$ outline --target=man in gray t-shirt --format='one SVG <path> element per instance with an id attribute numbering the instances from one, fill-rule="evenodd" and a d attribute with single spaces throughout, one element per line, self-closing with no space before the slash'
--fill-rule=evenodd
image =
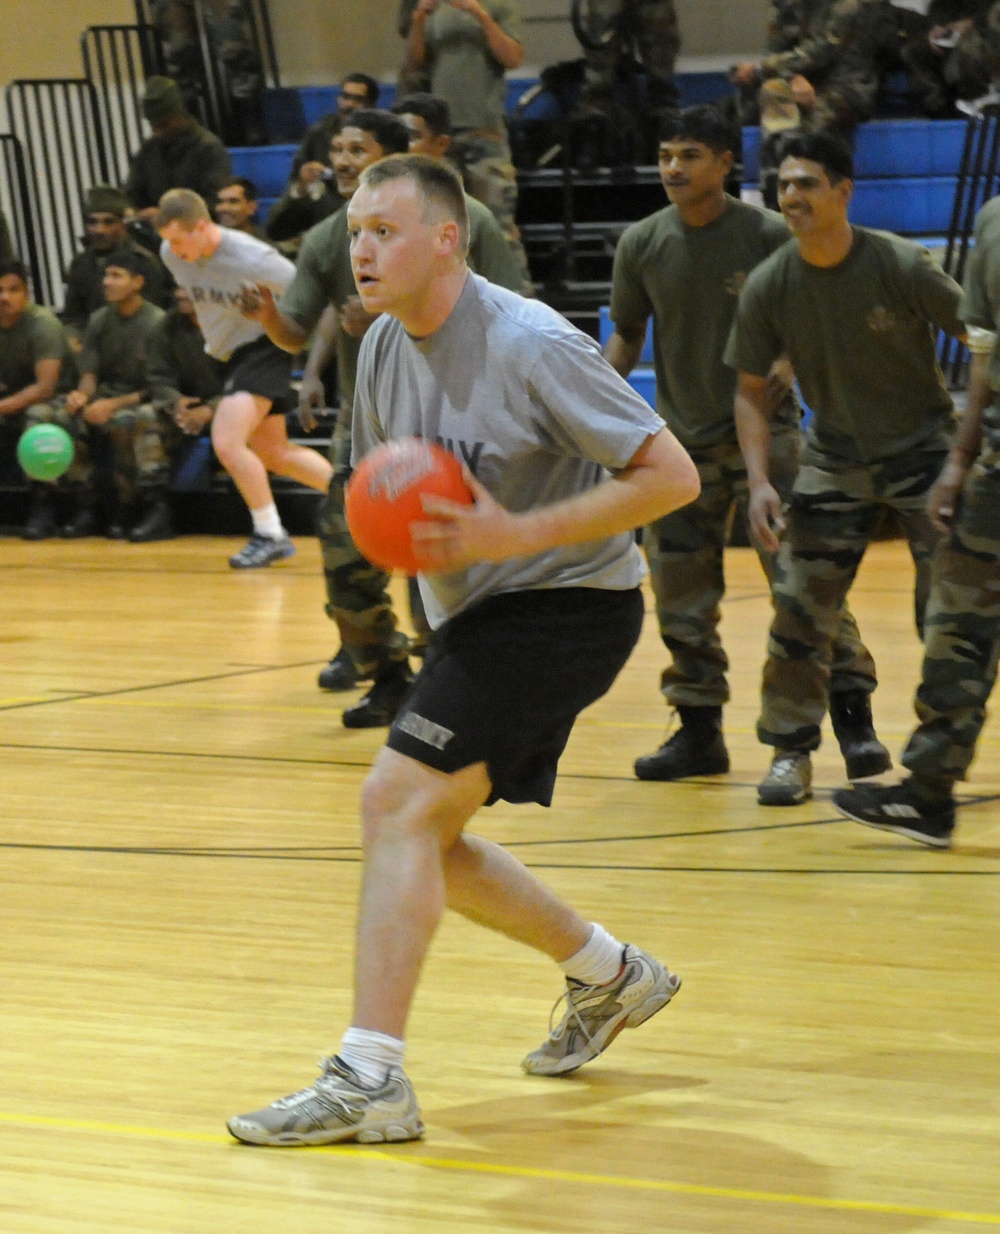
<path id="1" fill-rule="evenodd" d="M 259 568 L 292 555 L 296 551 L 280 520 L 270 488 L 268 472 L 288 476 L 323 493 L 333 472 L 329 463 L 313 449 L 289 443 L 285 419 L 291 375 L 291 358 L 269 341 L 261 325 L 242 314 L 244 286 L 264 286 L 277 295 L 292 281 L 294 266 L 269 245 L 241 232 L 225 229 L 213 222 L 205 201 L 191 190 L 175 189 L 162 196 L 156 225 L 163 241 L 161 257 L 177 283 L 190 297 L 210 355 L 227 364 L 223 393 L 212 422 L 212 440 L 216 454 L 233 479 L 249 509 L 254 527 L 248 544 L 229 560 L 232 568 Z"/>
<path id="2" fill-rule="evenodd" d="M 423 667 L 362 790 L 364 874 L 357 933 L 354 1021 L 313 1086 L 229 1122 L 231 1134 L 246 1142 L 275 1145 L 414 1139 L 424 1133 L 417 1100 L 403 1069 L 405 1025 L 422 963 L 446 903 L 452 908 L 555 959 L 567 977 L 567 1018 L 521 1065 L 530 1074 L 565 1075 L 597 1056 L 623 1028 L 641 1024 L 669 1002 L 681 981 L 652 956 L 585 920 L 500 847 L 463 832 L 479 807 L 500 798 L 549 804 L 558 760 L 579 711 L 607 690 L 630 653 L 642 623 L 641 561 L 630 530 L 697 495 L 694 465 L 657 415 L 604 363 L 595 345 L 551 310 L 470 275 L 465 262 L 469 225 L 460 184 L 452 171 L 421 155 L 406 155 L 369 167 L 349 208 L 353 270 L 366 310 L 383 313 L 362 343 L 354 416 L 355 458 L 377 441 L 413 437 L 438 441 L 465 461 L 474 505 L 425 500 L 427 520 L 410 526 L 425 597 L 438 623 Z"/>

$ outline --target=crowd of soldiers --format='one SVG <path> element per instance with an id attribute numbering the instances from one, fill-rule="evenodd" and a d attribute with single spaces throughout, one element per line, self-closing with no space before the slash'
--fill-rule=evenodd
<path id="1" fill-rule="evenodd" d="M 918 729 L 905 758 L 914 775 L 894 798 L 860 787 L 841 799 L 844 812 L 932 844 L 947 845 L 954 827 L 953 785 L 968 768 L 997 666 L 998 618 L 989 601 L 998 556 L 990 482 L 996 471 L 992 423 L 996 313 L 995 210 L 984 209 L 965 295 L 915 244 L 849 226 L 852 130 L 873 106 L 882 55 L 901 50 L 898 14 L 885 0 L 781 1 L 765 56 L 734 68 L 733 78 L 768 121 L 776 213 L 736 201 L 724 192 L 739 142 L 735 117 L 719 109 L 663 110 L 657 150 L 668 207 L 626 231 L 616 251 L 607 360 L 624 376 L 634 367 L 652 320 L 659 412 L 699 467 L 702 496 L 645 533 L 661 635 L 671 657 L 661 687 L 682 725 L 658 750 L 636 761 L 640 779 L 671 780 L 728 770 L 723 724 L 727 662 L 717 632 L 725 534 L 733 504 L 743 504 L 775 602 L 758 735 L 776 751 L 758 794 L 763 805 L 796 805 L 811 794 L 811 757 L 828 710 L 852 781 L 886 771 L 892 761 L 875 733 L 870 703 L 877 672 L 845 599 L 880 512 L 889 510 L 907 537 L 915 565 L 914 613 L 927 653 Z M 228 359 L 203 339 L 186 267 L 215 259 L 221 233 L 203 205 L 211 204 L 222 227 L 243 234 L 237 253 L 268 251 L 254 218 L 256 194 L 190 116 L 177 83 L 153 77 L 143 101 L 155 134 L 138 153 L 124 191 L 101 185 L 86 195 L 86 245 L 70 265 L 61 317 L 29 300 L 27 274 L 0 230 L 0 446 L 8 457 L 23 426 L 49 420 L 64 427 L 77 443 L 73 464 L 56 484 L 35 483 L 24 537 L 105 535 L 141 542 L 174 534 L 166 488 L 183 443 L 212 432 Z M 292 242 L 298 258 L 224 307 L 233 321 L 253 322 L 250 343 L 308 355 L 298 414 L 308 431 L 320 406 L 341 406 L 328 458 L 308 482 L 325 493 L 319 521 L 329 615 L 339 628 L 340 649 L 320 675 L 321 688 L 340 691 L 371 680 L 369 693 L 343 713 L 346 726 L 391 724 L 412 682 L 409 661 L 430 635 L 417 593 L 412 593 L 413 641 L 401 632 L 383 573 L 358 554 L 344 520 L 343 487 L 350 470 L 351 412 L 360 342 L 373 320 L 358 300 L 350 265 L 347 208 L 365 167 L 407 150 L 454 161 L 465 175 L 471 224 L 470 266 L 489 280 L 529 296 L 533 292 L 513 219 L 513 172 L 503 126 L 502 74 L 524 54 L 509 0 L 404 0 L 400 15 L 410 85 L 430 85 L 379 111 L 377 82 L 361 73 L 344 79 L 337 112 L 314 125 L 302 143 L 287 192 L 267 220 L 270 241 Z M 173 279 L 140 234 L 152 220 L 166 239 L 163 203 L 187 157 L 197 188 L 175 225 L 205 237 L 203 255 L 171 242 Z M 952 443 L 953 410 L 934 356 L 934 330 L 969 339 L 975 355 L 969 415 Z M 1000 26 L 990 5 L 971 16 L 929 7 L 924 24 L 951 17 L 948 53 L 976 38 L 984 66 Z M 265 565 L 294 551 L 271 503 L 264 519 L 245 492 L 255 528 L 246 565 Z M 792 372 L 815 417 L 803 451 Z"/>

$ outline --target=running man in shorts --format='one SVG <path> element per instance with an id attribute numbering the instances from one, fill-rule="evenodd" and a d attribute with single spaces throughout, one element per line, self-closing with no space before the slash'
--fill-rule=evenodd
<path id="1" fill-rule="evenodd" d="M 240 491 L 254 521 L 250 542 L 229 560 L 233 568 L 258 568 L 293 555 L 296 550 L 282 524 L 270 488 L 268 472 L 292 478 L 309 487 L 325 493 L 333 472 L 328 461 L 311 448 L 289 443 L 284 415 L 291 406 L 290 389 L 292 357 L 269 341 L 261 325 L 243 316 L 241 308 L 245 285 L 264 285 L 278 295 L 293 281 L 294 265 L 265 242 L 213 222 L 205 200 L 189 189 L 172 189 L 161 197 L 156 225 L 163 242 L 160 256 L 177 283 L 190 296 L 210 355 L 226 363 L 223 392 L 212 422 L 213 449 Z"/>
<path id="2" fill-rule="evenodd" d="M 421 672 L 365 782 L 361 798 L 364 871 L 357 926 L 353 1019 L 339 1048 L 310 1087 L 229 1122 L 231 1134 L 243 1141 L 274 1146 L 407 1140 L 424 1134 L 418 1103 L 403 1068 L 406 1022 L 423 961 L 445 907 L 551 956 L 566 976 L 566 1017 L 521 1064 L 529 1074 L 566 1075 L 602 1052 L 623 1028 L 638 1026 L 668 1003 L 681 981 L 655 958 L 580 916 L 505 850 L 464 830 L 479 807 L 497 801 L 550 803 L 558 762 L 579 712 L 608 690 L 634 647 L 642 622 L 642 561 L 631 530 L 695 498 L 699 484 L 693 464 L 663 422 L 602 359 L 596 345 L 547 306 L 491 284 L 467 269 L 468 220 L 461 184 L 450 168 L 426 156 L 401 154 L 367 168 L 349 207 L 352 265 L 365 309 L 381 314 L 362 343 L 353 420 L 355 462 L 382 440 L 414 436 L 442 442 L 467 464 L 474 506 L 426 500 L 429 519 L 413 532 L 433 570 L 419 579 L 433 634 Z"/>

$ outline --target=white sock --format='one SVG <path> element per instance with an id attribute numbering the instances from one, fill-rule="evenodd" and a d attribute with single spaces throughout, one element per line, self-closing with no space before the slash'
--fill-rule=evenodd
<path id="1" fill-rule="evenodd" d="M 405 1051 L 405 1041 L 371 1030 L 351 1027 L 343 1034 L 339 1057 L 353 1069 L 364 1084 L 373 1087 L 381 1086 L 389 1069 L 393 1066 L 402 1068 Z"/>
<path id="2" fill-rule="evenodd" d="M 597 923 L 592 923 L 592 933 L 587 943 L 576 953 L 559 966 L 567 977 L 587 985 L 601 985 L 612 981 L 620 972 L 623 961 L 624 945 Z"/>
<path id="3" fill-rule="evenodd" d="M 250 511 L 253 522 L 253 530 L 257 535 L 276 540 L 284 539 L 287 534 L 282 524 L 275 504 L 273 502 L 266 506 Z"/>

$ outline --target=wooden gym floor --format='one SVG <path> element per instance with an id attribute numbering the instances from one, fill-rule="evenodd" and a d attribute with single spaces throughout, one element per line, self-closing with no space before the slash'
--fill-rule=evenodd
<path id="1" fill-rule="evenodd" d="M 664 657 L 650 616 L 642 644 L 610 695 L 582 716 L 565 758 L 554 809 L 498 805 L 476 823 L 614 932 L 663 956 L 685 979 L 675 1004 L 570 1080 L 525 1078 L 518 1060 L 541 1041 L 561 979 L 548 961 L 450 917 L 436 940 L 412 1020 L 408 1064 L 429 1126 L 426 1142 L 386 1148 L 259 1150 L 231 1143 L 223 1119 L 307 1084 L 347 1021 L 358 855 L 355 810 L 358 786 L 383 734 L 342 729 L 339 698 L 318 692 L 314 675 L 337 644 L 323 612 L 316 545 L 304 539 L 288 565 L 237 575 L 225 562 L 238 542 L 196 536 L 161 545 L 0 541 L 0 724 L 3 939 L 0 943 L 0 1230 L 7 1234 L 243 1234 L 281 1229 L 304 1234 L 463 1234 L 624 1231 L 793 1234 L 949 1234 L 1000 1225 L 1000 945 L 1000 726 L 985 730 L 953 852 L 937 853 L 838 819 L 828 801 L 844 770 L 831 741 L 816 756 L 817 799 L 797 809 L 760 809 L 754 791 L 768 758 L 752 734 L 769 603 L 750 552 L 732 550 L 723 633 L 734 665 L 726 728 L 734 765 L 730 776 L 676 785 L 638 784 L 631 761 L 661 741 L 667 714 L 656 687 Z M 900 544 L 876 544 L 865 564 L 852 603 L 880 665 L 877 727 L 895 755 L 908 735 L 919 651 L 909 614 L 910 571 Z"/>

